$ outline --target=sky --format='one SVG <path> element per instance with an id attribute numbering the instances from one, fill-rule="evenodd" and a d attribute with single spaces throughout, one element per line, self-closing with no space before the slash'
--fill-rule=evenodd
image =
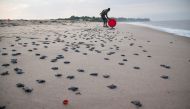
<path id="1" fill-rule="evenodd" d="M 138 18 L 150 18 L 150 19 L 155 21 L 162 20 L 183 20 L 187 19 L 190 20 L 190 0 L 0 0 L 0 19 L 46 19 L 63 18 L 67 18 L 73 15 L 78 16 L 92 16 L 99 17 L 99 13 L 104 9 L 108 8 L 112 8 L 108 14 L 109 17 L 117 17 Z"/>

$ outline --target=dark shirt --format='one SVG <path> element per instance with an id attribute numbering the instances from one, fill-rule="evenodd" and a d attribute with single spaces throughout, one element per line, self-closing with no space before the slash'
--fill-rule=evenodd
<path id="1" fill-rule="evenodd" d="M 99 14 L 103 17 L 107 16 L 105 17 L 107 17 L 108 9 L 105 9 Z"/>

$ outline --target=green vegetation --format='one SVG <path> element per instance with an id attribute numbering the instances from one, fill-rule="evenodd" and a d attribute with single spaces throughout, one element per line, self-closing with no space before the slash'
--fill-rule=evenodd
<path id="1" fill-rule="evenodd" d="M 92 16 L 94 17 L 84 16 L 79 17 L 77 16 L 72 16 L 68 18 L 60 18 L 57 20 L 69 20 L 82 21 L 86 21 L 97 22 L 101 22 L 102 21 L 101 17 L 96 17 Z M 117 18 L 114 19 L 117 19 L 118 22 L 141 22 L 150 21 L 150 19 L 148 18 L 128 18 L 121 17 Z"/>

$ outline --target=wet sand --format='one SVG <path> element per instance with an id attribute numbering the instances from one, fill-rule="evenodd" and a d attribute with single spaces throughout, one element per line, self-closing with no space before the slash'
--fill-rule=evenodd
<path id="1" fill-rule="evenodd" d="M 79 22 L 74 23 L 70 22 L 59 23 L 61 22 L 36 23 L 28 21 L 20 21 L 18 26 L 13 25 L 9 26 L 5 25 L 0 27 L 0 95 L 0 105 L 1 109 L 72 109 L 132 109 L 140 108 L 145 109 L 190 109 L 190 79 L 190 38 L 175 35 L 143 27 L 124 24 L 118 24 L 115 29 L 110 29 L 101 27 L 101 23 Z M 69 100 L 68 106 L 63 104 L 63 100 Z"/>

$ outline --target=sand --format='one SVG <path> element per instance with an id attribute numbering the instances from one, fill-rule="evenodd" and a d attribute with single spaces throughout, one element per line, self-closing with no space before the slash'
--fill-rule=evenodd
<path id="1" fill-rule="evenodd" d="M 15 25 L 9 24 L 3 24 L 0 28 L 0 84 L 0 107 L 8 109 L 137 109 L 190 109 L 190 91 L 190 38 L 175 35 L 143 27 L 126 24 L 118 24 L 114 29 L 110 29 L 101 27 L 101 23 L 79 22 L 55 22 L 48 21 L 40 23 L 37 21 L 13 21 Z M 25 93 L 25 90 L 15 85 L 21 83 L 33 91 Z M 19 74 L 14 69 L 17 68 L 22 69 L 23 74 Z M 73 91 L 67 89 L 74 86 L 79 90 Z M 131 101 L 139 101 L 141 105 L 134 105 Z M 69 100 L 68 106 L 63 104 L 63 100 Z M 45 83 L 39 83 L 35 80 L 45 80 Z M 11 59 L 17 59 L 17 63 L 11 62 Z M 16 53 L 21 53 L 21 55 L 13 56 Z M 106 87 L 111 85 L 116 86 L 112 88 Z M 8 70 L 8 75 L 2 75 Z M 47 56 L 43 59 L 40 59 L 41 56 Z M 56 76 L 58 73 L 60 76 Z M 69 76 L 72 78 L 67 78 Z"/>

